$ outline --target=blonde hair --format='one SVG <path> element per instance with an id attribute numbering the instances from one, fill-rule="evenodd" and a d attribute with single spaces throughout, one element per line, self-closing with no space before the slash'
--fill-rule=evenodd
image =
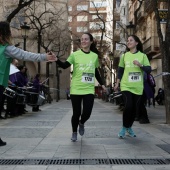
<path id="1" fill-rule="evenodd" d="M 9 23 L 5 21 L 0 21 L 0 44 L 4 45 L 7 44 L 12 44 L 11 41 L 11 32 Z"/>

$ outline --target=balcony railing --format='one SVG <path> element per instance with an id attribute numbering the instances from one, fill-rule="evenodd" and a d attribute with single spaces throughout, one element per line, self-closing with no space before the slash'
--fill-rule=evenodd
<path id="1" fill-rule="evenodd" d="M 153 36 L 149 38 L 143 43 L 143 47 L 144 53 L 151 55 L 153 54 L 153 55 L 159 52 L 160 49 L 159 44 L 159 40 L 157 36 Z"/>

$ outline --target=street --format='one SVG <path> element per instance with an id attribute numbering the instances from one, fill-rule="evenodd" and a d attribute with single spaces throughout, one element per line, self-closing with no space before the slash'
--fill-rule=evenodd
<path id="1" fill-rule="evenodd" d="M 73 142 L 70 140 L 72 131 L 71 128 L 71 123 L 72 109 L 70 100 L 61 100 L 58 102 L 53 101 L 53 104 L 46 104 L 40 107 L 42 111 L 38 112 L 33 112 L 31 107 L 27 106 L 28 113 L 21 116 L 4 120 L 0 120 L 0 135 L 3 140 L 7 142 L 7 146 L 0 147 L 0 170 L 22 170 L 20 169 L 28 170 L 32 169 L 41 170 L 64 170 L 68 169 L 81 170 L 89 170 L 93 168 L 93 170 L 103 169 L 108 170 L 120 170 L 124 169 L 143 170 L 153 170 L 157 169 L 162 170 L 170 170 L 170 126 L 165 123 L 165 110 L 164 106 L 156 105 L 156 107 L 147 108 L 150 121 L 150 124 L 140 124 L 135 121 L 133 128 L 137 136 L 136 138 L 127 137 L 124 139 L 119 139 L 117 135 L 122 125 L 122 112 L 118 110 L 118 106 L 101 100 L 102 99 L 95 99 L 94 107 L 91 117 L 85 124 L 85 133 L 82 138 L 79 134 L 77 142 Z M 49 160 L 71 160 L 67 161 L 58 163 L 54 162 L 50 164 Z M 126 163 L 113 162 L 117 159 L 122 159 Z M 14 164 L 7 161 L 3 164 L 7 158 L 14 160 Z M 126 159 L 131 159 L 132 161 L 127 166 Z M 41 164 L 41 160 L 48 160 L 49 161 Z M 110 160 L 110 162 L 105 163 L 105 160 Z M 161 163 L 159 160 L 166 160 Z M 18 162 L 15 160 L 20 160 L 21 164 Z M 134 164 L 137 160 L 139 163 Z M 81 160 L 85 160 L 82 164 Z M 153 159 L 151 162 L 149 159 Z"/>

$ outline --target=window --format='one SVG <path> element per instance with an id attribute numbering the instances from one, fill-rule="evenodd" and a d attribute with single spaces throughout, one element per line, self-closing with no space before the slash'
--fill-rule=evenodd
<path id="1" fill-rule="evenodd" d="M 72 11 L 72 6 L 68 6 L 68 11 Z"/>
<path id="2" fill-rule="evenodd" d="M 100 14 L 99 16 L 95 15 L 92 15 L 92 19 L 94 20 L 95 19 L 99 19 L 99 17 L 103 18 L 103 15 Z"/>
<path id="3" fill-rule="evenodd" d="M 88 31 L 87 27 L 77 27 L 77 32 L 87 32 Z"/>
<path id="4" fill-rule="evenodd" d="M 91 22 L 90 25 L 90 29 L 97 30 L 98 30 L 104 27 L 103 23 L 99 22 Z"/>
<path id="5" fill-rule="evenodd" d="M 88 21 L 88 16 L 77 16 L 77 21 Z"/>
<path id="6" fill-rule="evenodd" d="M 68 22 L 72 22 L 72 16 L 69 16 L 68 18 Z"/>
<path id="7" fill-rule="evenodd" d="M 77 11 L 79 11 L 88 10 L 88 6 L 86 5 L 77 5 Z"/>
<path id="8" fill-rule="evenodd" d="M 90 2 L 90 7 L 92 8 L 96 7 L 97 8 L 103 7 L 107 7 L 107 2 L 106 1 L 100 2 L 101 1 L 97 2 Z"/>

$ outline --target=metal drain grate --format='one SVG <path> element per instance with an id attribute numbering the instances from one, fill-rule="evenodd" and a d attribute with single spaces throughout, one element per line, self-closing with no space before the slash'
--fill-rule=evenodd
<path id="1" fill-rule="evenodd" d="M 170 159 L 0 159 L 0 165 L 116 165 L 114 164 L 119 165 L 169 165 L 170 163 Z"/>

